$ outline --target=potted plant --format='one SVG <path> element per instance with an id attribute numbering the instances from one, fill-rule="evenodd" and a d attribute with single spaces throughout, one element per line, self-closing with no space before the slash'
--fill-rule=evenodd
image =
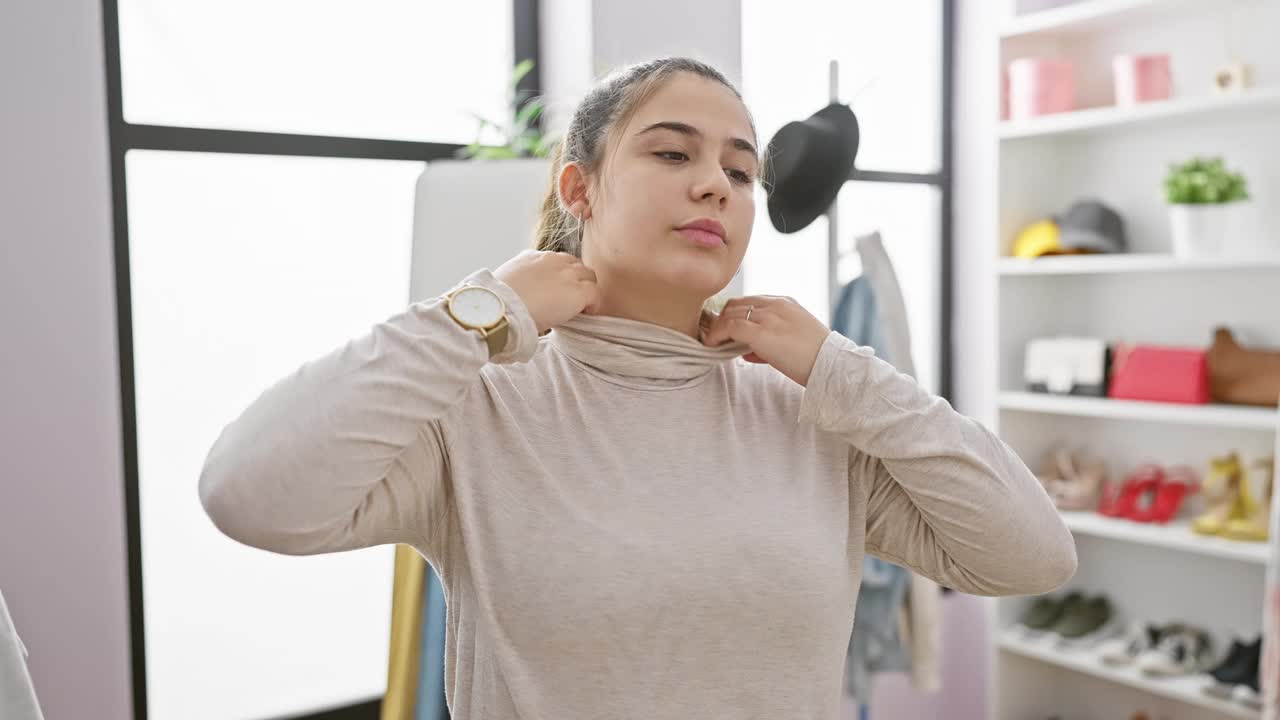
<path id="1" fill-rule="evenodd" d="M 515 64 L 507 89 L 507 118 L 500 120 L 473 114 L 479 124 L 475 141 L 459 149 L 454 158 L 427 162 L 416 184 L 413 227 L 411 295 L 416 300 L 441 294 L 472 271 L 484 267 L 494 269 L 510 257 L 532 245 L 533 231 L 544 199 L 552 180 L 550 152 L 556 145 L 539 130 L 538 121 L 545 103 L 517 86 L 535 65 L 530 59 Z"/>
<path id="2" fill-rule="evenodd" d="M 1229 171 L 1219 157 L 1206 158 L 1196 157 L 1183 163 L 1173 165 L 1164 182 L 1165 195 L 1170 208 L 1173 252 L 1175 256 L 1186 258 L 1220 256 L 1241 245 L 1239 216 L 1249 197 L 1244 177 L 1236 172 Z"/>
<path id="3" fill-rule="evenodd" d="M 487 159 L 544 158 L 549 157 L 554 141 L 544 136 L 538 126 L 537 121 L 545 107 L 541 97 L 528 97 L 528 92 L 518 89 L 519 82 L 534 68 L 534 61 L 526 59 L 515 65 L 508 87 L 508 105 L 512 116 L 504 122 L 496 122 L 471 112 L 479 124 L 476 140 L 458 151 L 457 156 L 464 159 Z M 494 130 L 504 139 L 501 145 L 485 144 L 480 140 L 486 130 Z"/>

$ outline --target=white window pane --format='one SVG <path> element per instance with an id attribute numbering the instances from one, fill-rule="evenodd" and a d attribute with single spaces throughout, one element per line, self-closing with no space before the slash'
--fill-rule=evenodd
<path id="1" fill-rule="evenodd" d="M 933 392 L 939 392 L 941 257 L 940 192 L 934 185 L 852 182 L 845 185 L 837 202 L 839 233 L 843 253 L 838 275 L 841 282 L 846 282 L 861 274 L 861 261 L 854 249 L 854 238 L 875 231 L 879 231 L 902 290 L 907 312 L 916 377 L 923 386 Z"/>
<path id="2" fill-rule="evenodd" d="M 405 307 L 408 301 L 414 188 L 422 163 L 131 151 L 126 160 L 139 462 L 139 482 L 149 716 L 155 720 L 220 720 L 273 717 L 379 696 L 385 691 L 393 553 L 391 546 L 313 557 L 286 557 L 242 546 L 219 533 L 202 511 L 195 486 L 204 460 L 218 433 L 271 383 Z"/>
<path id="3" fill-rule="evenodd" d="M 756 201 L 757 213 L 749 247 L 743 263 L 743 285 L 745 294 L 771 294 L 791 297 L 825 323 L 829 318 L 826 278 L 827 256 L 827 222 L 825 217 L 820 217 L 804 229 L 790 234 L 782 234 L 773 228 L 767 212 L 767 197 L 758 189 Z"/>
<path id="4" fill-rule="evenodd" d="M 852 107 L 859 119 L 862 139 L 856 166 L 861 169 L 935 173 L 940 167 L 941 89 L 941 0 L 905 0 L 889 3 L 801 0 L 780 3 L 767 0 L 743 0 L 743 92 L 766 141 L 787 121 L 802 119 L 826 104 L 829 98 L 828 64 L 832 59 L 839 62 L 839 99 Z"/>
<path id="5" fill-rule="evenodd" d="M 513 63 L 512 3 L 508 0 L 449 2 L 442 0 L 371 0 L 355 3 L 327 0 L 119 0 L 123 112 L 129 123 L 446 142 L 470 142 L 478 128 L 471 111 L 501 122 L 505 118 L 506 93 Z"/>

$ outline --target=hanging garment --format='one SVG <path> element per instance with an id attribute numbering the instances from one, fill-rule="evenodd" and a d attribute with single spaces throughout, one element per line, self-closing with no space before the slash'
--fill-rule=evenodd
<path id="1" fill-rule="evenodd" d="M 935 691 L 940 687 L 941 629 L 940 593 L 937 584 L 923 576 L 902 570 L 908 577 L 906 597 L 904 631 L 898 637 L 893 634 L 900 625 L 896 615 L 887 618 L 886 601 L 893 589 L 891 584 L 866 590 L 865 580 L 857 605 L 854 634 L 851 638 L 846 680 L 850 689 L 861 687 L 860 699 L 869 697 L 869 689 L 862 680 L 874 672 L 910 670 L 914 687 L 923 691 Z M 905 303 L 897 277 L 880 236 L 877 232 L 857 238 L 856 247 L 861 257 L 863 274 L 845 287 L 832 316 L 833 328 L 860 345 L 868 345 L 903 374 L 915 375 Z M 876 658 L 856 655 L 878 647 Z M 859 633 L 874 633 L 877 639 L 859 637 Z M 868 562 L 864 560 L 864 574 L 868 569 Z"/>
<path id="2" fill-rule="evenodd" d="M 424 572 L 425 596 L 422 608 L 422 622 L 420 664 L 421 669 L 418 687 L 415 720 L 449 720 L 444 684 L 445 672 L 445 648 L 447 616 L 443 588 L 434 569 Z"/>
<path id="3" fill-rule="evenodd" d="M 17 633 L 2 594 L 0 594 L 0 718 L 7 720 L 39 720 L 43 718 L 26 664 L 27 651 Z"/>
<path id="4" fill-rule="evenodd" d="M 902 610 L 910 573 L 901 567 L 868 555 L 864 560 L 862 581 L 856 603 L 855 624 L 850 640 L 845 669 L 845 687 L 847 694 L 865 704 L 870 698 L 871 674 L 886 672 L 905 672 L 911 668 L 910 652 L 901 626 Z"/>
<path id="5" fill-rule="evenodd" d="M 861 257 L 864 274 L 869 278 L 875 296 L 879 298 L 878 307 L 889 350 L 893 359 L 889 361 L 902 373 L 915 377 L 915 373 L 905 301 L 898 279 L 878 231 L 856 239 L 856 247 Z M 913 685 L 918 690 L 929 692 L 937 691 L 941 686 L 941 594 L 937 582 L 913 572 L 907 594 L 908 630 L 913 660 L 911 670 Z"/>

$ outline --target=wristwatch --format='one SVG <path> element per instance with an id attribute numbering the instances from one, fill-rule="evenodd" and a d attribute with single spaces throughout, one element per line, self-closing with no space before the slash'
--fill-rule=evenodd
<path id="1" fill-rule="evenodd" d="M 497 293 L 487 288 L 476 285 L 462 285 L 446 295 L 446 306 L 448 313 L 453 320 L 466 329 L 479 331 L 488 346 L 490 359 L 504 349 L 507 343 L 510 325 L 506 313 L 506 305 Z"/>

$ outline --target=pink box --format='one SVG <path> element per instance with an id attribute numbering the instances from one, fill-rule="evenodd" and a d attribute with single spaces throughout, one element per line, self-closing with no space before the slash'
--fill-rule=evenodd
<path id="1" fill-rule="evenodd" d="M 1009 115 L 1011 120 L 1020 120 L 1048 114 L 1071 111 L 1075 108 L 1075 86 L 1074 67 L 1069 61 L 1032 58 L 1023 58 L 1010 62 L 1009 67 Z"/>
<path id="2" fill-rule="evenodd" d="M 1172 94 L 1172 84 L 1169 55 L 1165 54 L 1154 54 L 1150 55 L 1118 55 L 1113 60 L 1113 68 L 1115 101 L 1117 105 L 1128 105 L 1169 99 Z"/>

